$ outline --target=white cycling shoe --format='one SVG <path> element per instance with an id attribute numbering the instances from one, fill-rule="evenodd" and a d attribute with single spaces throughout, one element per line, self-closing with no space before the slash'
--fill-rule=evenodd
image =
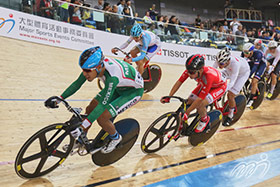
<path id="1" fill-rule="evenodd" d="M 119 138 L 115 140 L 111 139 L 109 143 L 103 148 L 101 149 L 101 153 L 106 154 L 112 152 L 116 147 L 122 140 L 122 137 L 119 133 Z"/>

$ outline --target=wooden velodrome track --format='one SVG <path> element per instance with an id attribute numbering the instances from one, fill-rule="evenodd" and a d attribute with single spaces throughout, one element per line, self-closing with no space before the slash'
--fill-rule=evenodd
<path id="1" fill-rule="evenodd" d="M 15 174 L 13 162 L 17 153 L 24 142 L 33 134 L 40 129 L 52 123 L 63 122 L 69 119 L 70 115 L 63 106 L 54 110 L 48 109 L 43 106 L 43 100 L 51 96 L 60 94 L 72 81 L 76 79 L 81 70 L 78 66 L 77 62 L 80 52 L 21 41 L 0 37 L 0 65 L 1 69 L 0 76 L 0 109 L 1 113 L 0 118 L 1 129 L 0 134 L 0 186 L 82 186 L 159 167 L 177 163 L 203 156 L 240 148 L 239 150 L 226 154 L 193 162 L 170 168 L 108 183 L 103 186 L 142 186 L 173 177 L 250 155 L 274 149 L 280 148 L 280 142 L 245 149 L 245 147 L 279 139 L 280 124 L 279 107 L 280 101 L 276 100 L 272 102 L 267 100 L 255 111 L 246 110 L 241 120 L 227 131 L 218 133 L 204 145 L 192 148 L 185 137 L 176 142 L 172 142 L 156 154 L 146 155 L 140 150 L 140 142 L 143 134 L 152 121 L 163 113 L 177 109 L 179 102 L 174 102 L 164 105 L 159 102 L 160 97 L 169 93 L 170 88 L 184 70 L 183 66 L 160 64 L 163 71 L 162 80 L 156 89 L 150 93 L 143 96 L 143 101 L 120 115 L 117 119 L 129 117 L 137 119 L 141 126 L 140 135 L 135 145 L 125 157 L 113 165 L 105 167 L 99 167 L 93 164 L 90 156 L 81 157 L 77 155 L 67 158 L 63 165 L 44 177 L 33 180 L 23 180 Z M 71 99 L 88 100 L 94 97 L 99 91 L 95 80 L 91 83 L 86 83 Z M 187 97 L 195 85 L 194 81 L 188 80 L 176 95 Z M 279 176 L 257 185 L 279 186 Z M 69 103 L 73 106 L 85 108 L 90 101 L 73 101 Z M 89 133 L 88 137 L 93 137 L 101 129 L 95 122 Z M 249 127 L 254 127 L 268 123 L 267 126 L 234 130 L 232 128 Z M 27 100 L 11 100 L 13 99 L 25 99 Z M 219 130 L 226 129 L 221 126 Z M 28 99 L 35 99 L 30 101 Z"/>

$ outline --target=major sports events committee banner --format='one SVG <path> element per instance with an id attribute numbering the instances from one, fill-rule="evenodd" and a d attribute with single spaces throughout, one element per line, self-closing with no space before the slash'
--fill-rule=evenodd
<path id="1" fill-rule="evenodd" d="M 120 35 L 88 28 L 45 18 L 13 10 L 0 7 L 0 36 L 3 36 L 47 45 L 82 51 L 90 47 L 100 45 L 105 55 L 112 56 L 111 48 L 119 46 L 127 40 L 129 36 Z M 215 56 L 219 50 L 215 49 L 180 45 L 167 43 L 162 43 L 162 47 L 159 53 L 153 57 L 152 61 L 161 63 L 180 64 L 184 64 L 186 59 L 191 55 L 198 53 L 204 55 L 207 64 L 210 65 L 215 61 Z M 127 49 L 127 51 L 137 43 L 132 42 Z M 233 54 L 239 56 L 240 52 L 233 52 Z"/>

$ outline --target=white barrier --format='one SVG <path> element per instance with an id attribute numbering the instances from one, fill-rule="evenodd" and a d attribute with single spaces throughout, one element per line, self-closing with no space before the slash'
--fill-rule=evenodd
<path id="1" fill-rule="evenodd" d="M 0 35 L 3 36 L 37 43 L 81 51 L 93 46 L 100 45 L 105 55 L 110 55 L 112 57 L 111 48 L 119 46 L 127 40 L 127 36 L 101 31 L 84 27 L 62 22 L 57 21 L 33 15 L 0 7 Z M 206 65 L 211 65 L 215 60 L 215 56 L 219 50 L 210 48 L 196 47 L 166 43 L 162 43 L 162 50 L 151 60 L 160 63 L 180 64 L 184 64 L 188 56 L 199 53 L 204 55 L 206 60 Z M 234 55 L 240 56 L 240 52 L 233 52 Z M 135 43 L 133 42 L 129 47 L 131 48 Z"/>

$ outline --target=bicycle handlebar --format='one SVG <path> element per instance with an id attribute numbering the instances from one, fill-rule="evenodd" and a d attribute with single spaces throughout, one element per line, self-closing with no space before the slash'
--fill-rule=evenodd
<path id="1" fill-rule="evenodd" d="M 125 56 L 130 57 L 130 53 L 128 53 L 117 47 L 114 47 L 114 50 L 115 48 L 118 52 L 119 51 L 125 55 Z M 113 54 L 118 55 L 117 51 L 116 53 Z"/>
<path id="2" fill-rule="evenodd" d="M 80 114 L 80 113 L 70 106 L 68 102 L 63 99 L 59 97 L 55 98 L 64 104 L 64 105 L 67 109 L 69 111 L 72 113 L 82 121 L 83 120 L 81 115 Z"/>
<path id="3" fill-rule="evenodd" d="M 181 102 L 184 103 L 185 102 L 186 104 L 187 100 L 188 99 L 184 99 L 180 97 L 176 96 L 165 96 L 161 98 L 163 99 L 168 98 L 172 98 L 177 99 Z"/>

